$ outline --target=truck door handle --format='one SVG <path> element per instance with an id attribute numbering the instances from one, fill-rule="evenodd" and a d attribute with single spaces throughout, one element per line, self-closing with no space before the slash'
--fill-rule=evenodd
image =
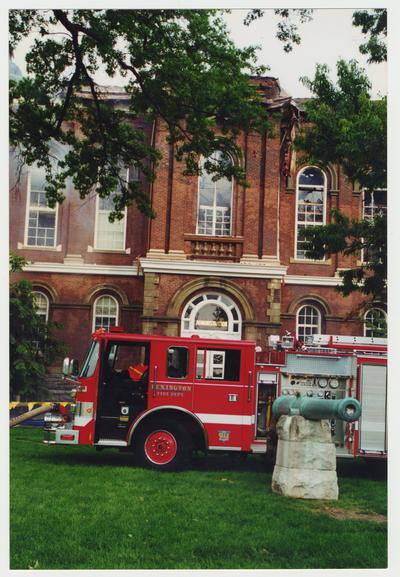
<path id="1" fill-rule="evenodd" d="M 155 398 L 156 397 L 156 393 L 157 375 L 157 366 L 154 366 L 154 376 L 152 388 L 153 397 Z"/>
<path id="2" fill-rule="evenodd" d="M 249 371 L 248 374 L 248 378 L 247 401 L 250 401 L 251 397 L 251 389 L 252 375 L 252 371 Z"/>

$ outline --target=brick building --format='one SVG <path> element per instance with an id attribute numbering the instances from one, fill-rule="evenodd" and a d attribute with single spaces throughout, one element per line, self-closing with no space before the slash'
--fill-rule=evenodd
<path id="1" fill-rule="evenodd" d="M 331 208 L 338 208 L 353 219 L 371 215 L 385 205 L 385 191 L 366 196 L 348 182 L 338 166 L 299 166 L 291 146 L 301 112 L 301 102 L 293 99 L 282 90 L 277 79 L 266 77 L 257 80 L 264 95 L 265 104 L 272 113 L 280 112 L 273 135 L 243 134 L 240 140 L 249 188 L 244 188 L 224 178 L 214 183 L 206 173 L 199 177 L 183 176 L 181 165 L 174 159 L 165 128 L 161 122 L 138 124 L 163 155 L 150 191 L 157 219 L 150 221 L 133 206 L 128 208 L 122 221 L 112 224 L 107 221 L 112 204 L 93 195 L 82 201 L 69 182 L 66 186 L 65 201 L 54 209 L 47 208 L 44 193 L 44 174 L 36 167 L 23 167 L 18 179 L 18 161 L 12 156 L 10 176 L 11 239 L 10 250 L 24 257 L 29 263 L 20 275 L 30 279 L 34 285 L 40 314 L 62 323 L 61 338 L 69 346 L 70 356 L 82 359 L 91 333 L 96 327 L 119 324 L 127 331 L 172 335 L 202 335 L 254 339 L 264 349 L 270 334 L 296 333 L 300 338 L 313 333 L 374 335 L 374 326 L 381 325 L 386 313 L 383 305 L 367 304 L 357 294 L 344 298 L 335 291 L 339 271 L 355 264 L 351 258 L 338 255 L 319 261 L 307 261 L 298 232 L 304 225 L 317 226 L 328 221 Z M 115 106 L 126 107 L 127 98 L 123 90 L 108 88 L 107 97 Z M 131 166 L 128 177 L 141 180 L 141 175 Z"/>

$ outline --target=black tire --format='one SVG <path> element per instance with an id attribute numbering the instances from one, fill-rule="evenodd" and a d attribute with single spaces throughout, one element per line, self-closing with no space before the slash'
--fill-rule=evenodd
<path id="1" fill-rule="evenodd" d="M 191 436 L 182 425 L 169 420 L 162 420 L 154 422 L 150 422 L 142 427 L 138 434 L 133 446 L 135 453 L 142 464 L 153 469 L 163 471 L 174 471 L 182 469 L 188 463 L 192 450 Z"/>

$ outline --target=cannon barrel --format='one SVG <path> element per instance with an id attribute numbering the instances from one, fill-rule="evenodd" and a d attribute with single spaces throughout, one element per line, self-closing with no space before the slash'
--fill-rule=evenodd
<path id="1" fill-rule="evenodd" d="M 361 414 L 361 404 L 357 399 L 349 397 L 338 400 L 326 399 L 315 399 L 299 396 L 289 396 L 285 395 L 277 398 L 273 403 L 272 410 L 275 416 L 287 415 L 291 416 L 298 415 L 310 420 L 332 419 L 335 418 L 350 422 L 357 420 Z"/>

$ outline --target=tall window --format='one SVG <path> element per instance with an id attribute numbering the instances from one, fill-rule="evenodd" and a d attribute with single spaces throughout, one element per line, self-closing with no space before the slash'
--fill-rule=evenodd
<path id="1" fill-rule="evenodd" d="M 115 298 L 109 295 L 103 295 L 96 299 L 94 304 L 93 325 L 93 330 L 96 330 L 100 328 L 104 328 L 107 332 L 111 326 L 116 326 L 118 323 L 118 304 Z"/>
<path id="2" fill-rule="evenodd" d="M 196 334 L 200 336 L 215 338 L 234 339 L 240 339 L 242 322 L 240 312 L 236 304 L 227 295 L 215 293 L 211 291 L 200 295 L 197 295 L 188 302 L 183 312 L 182 319 L 181 332 L 182 336 L 190 336 Z"/>
<path id="3" fill-rule="evenodd" d="M 306 247 L 307 239 L 298 237 L 300 232 L 309 227 L 322 226 L 326 221 L 326 178 L 323 172 L 316 167 L 307 167 L 300 172 L 298 176 L 297 187 L 297 207 L 296 230 L 296 259 L 306 259 Z"/>
<path id="4" fill-rule="evenodd" d="M 101 250 L 124 250 L 126 239 L 126 207 L 122 219 L 111 223 L 109 220 L 110 213 L 114 210 L 114 199 L 118 192 L 118 190 L 106 198 L 97 197 L 96 204 L 95 248 Z M 123 169 L 120 177 L 128 182 L 135 175 L 130 169 Z"/>
<path id="5" fill-rule="evenodd" d="M 304 343 L 308 336 L 321 333 L 321 315 L 319 310 L 314 306 L 307 304 L 300 307 L 297 313 L 297 317 L 296 328 L 297 338 Z"/>
<path id="6" fill-rule="evenodd" d="M 387 191 L 382 189 L 383 190 L 367 191 L 363 191 L 363 219 L 371 222 L 377 216 L 385 215 L 387 211 Z M 377 250 L 371 247 L 362 248 L 361 260 L 364 262 L 369 262 L 379 258 L 379 254 Z"/>
<path id="7" fill-rule="evenodd" d="M 48 205 L 46 197 L 45 188 L 47 183 L 45 169 L 36 165 L 32 165 L 29 174 L 28 200 L 26 236 L 25 242 L 26 246 L 46 247 L 54 248 L 56 241 L 57 211 L 57 207 L 51 209 Z"/>
<path id="8" fill-rule="evenodd" d="M 384 310 L 379 308 L 370 308 L 366 313 L 364 317 L 364 336 L 371 337 L 380 337 L 387 338 L 387 319 L 386 314 Z"/>
<path id="9" fill-rule="evenodd" d="M 36 304 L 37 308 L 36 314 L 42 318 L 46 321 L 48 320 L 49 312 L 49 301 L 47 297 L 44 293 L 37 291 L 33 291 L 33 295 L 35 304 Z"/>
<path id="10" fill-rule="evenodd" d="M 383 190 L 367 191 L 363 191 L 363 218 L 367 220 L 372 220 L 376 216 L 386 214 L 387 208 L 387 191 L 382 189 Z"/>
<path id="11" fill-rule="evenodd" d="M 223 177 L 213 182 L 212 174 L 207 173 L 204 168 L 199 180 L 198 210 L 197 231 L 198 234 L 214 236 L 231 236 L 232 191 L 234 182 L 225 177 Z M 217 150 L 210 159 L 213 160 L 221 160 L 228 165 L 232 163 L 230 157 Z M 201 165 L 203 169 L 205 160 L 203 159 Z"/>

